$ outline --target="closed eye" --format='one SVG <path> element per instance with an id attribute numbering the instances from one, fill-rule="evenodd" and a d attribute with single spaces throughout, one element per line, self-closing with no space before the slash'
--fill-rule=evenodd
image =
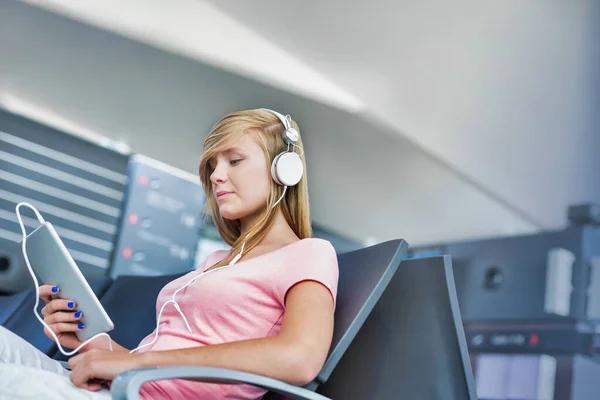
<path id="1" fill-rule="evenodd" d="M 216 160 L 212 159 L 210 160 L 209 160 L 207 164 L 208 164 L 209 169 L 213 172 L 216 167 Z"/>
<path id="2" fill-rule="evenodd" d="M 232 160 L 230 161 L 230 165 L 235 166 L 239 164 L 240 161 L 241 163 L 242 159 L 234 159 L 236 160 Z"/>

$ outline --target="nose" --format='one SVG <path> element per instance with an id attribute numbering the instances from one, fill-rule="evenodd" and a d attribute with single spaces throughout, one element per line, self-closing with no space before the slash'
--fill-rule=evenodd
<path id="1" fill-rule="evenodd" d="M 222 165 L 222 163 L 217 163 L 217 165 L 214 170 L 210 176 L 210 179 L 213 185 L 216 185 L 224 183 L 227 181 L 227 177 L 225 169 Z"/>

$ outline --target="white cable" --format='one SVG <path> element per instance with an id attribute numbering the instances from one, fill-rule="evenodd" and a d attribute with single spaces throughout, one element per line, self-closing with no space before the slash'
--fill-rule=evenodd
<path id="1" fill-rule="evenodd" d="M 205 272 L 200 275 L 196 276 L 174 292 L 171 299 L 165 302 L 162 306 L 159 312 L 157 319 L 157 323 L 153 340 L 130 351 L 132 353 L 137 351 L 142 348 L 146 347 L 151 346 L 157 342 L 158 338 L 161 318 L 166 305 L 172 303 L 181 316 L 189 332 L 192 333 L 192 330 L 185 315 L 181 309 L 175 298 L 179 292 L 183 290 L 201 276 L 226 268 L 235 264 L 242 256 L 245 245 L 245 241 L 244 240 L 241 250 L 239 254 L 235 256 L 233 260 L 227 265 Z M 247 240 L 248 235 L 246 235 Z"/>
<path id="2" fill-rule="evenodd" d="M 100 333 L 87 340 L 71 352 L 66 352 L 61 345 L 58 338 L 54 332 L 38 314 L 37 310 L 39 303 L 39 283 L 31 266 L 26 250 L 26 241 L 27 235 L 19 210 L 21 206 L 26 206 L 33 210 L 40 224 L 44 224 L 45 221 L 37 209 L 30 204 L 25 202 L 20 202 L 16 207 L 17 216 L 23 236 L 22 247 L 23 254 L 29 271 L 34 282 L 35 288 L 35 304 L 33 308 L 33 312 L 36 317 L 50 333 L 53 337 L 58 347 L 60 352 L 66 356 L 70 356 L 78 352 L 83 347 L 100 336 L 107 336 L 109 340 L 109 347 L 110 351 L 113 351 L 112 344 L 112 340 L 107 333 Z"/>
<path id="3" fill-rule="evenodd" d="M 66 352 L 61 345 L 58 338 L 54 332 L 37 313 L 37 309 L 39 304 L 39 283 L 31 266 L 26 250 L 26 241 L 27 235 L 20 213 L 20 207 L 24 206 L 28 207 L 34 211 L 40 224 L 44 224 L 46 222 L 37 209 L 30 204 L 25 202 L 20 202 L 16 207 L 17 216 L 23 235 L 22 250 L 27 266 L 35 285 L 35 304 L 33 310 L 36 317 L 40 322 L 52 335 L 58 347 L 60 352 L 66 356 L 70 356 L 76 353 L 83 347 L 100 336 L 106 336 L 109 340 L 109 349 L 113 352 L 112 339 L 107 333 L 100 333 L 87 340 L 71 352 Z M 199 274 L 173 293 L 172 299 L 165 302 L 162 306 L 158 316 L 154 339 L 149 343 L 145 344 L 134 349 L 128 352 L 132 353 L 142 348 L 153 345 L 157 341 L 159 332 L 161 316 L 167 304 L 172 303 L 184 321 L 189 332 L 192 333 L 192 330 L 183 312 L 175 299 L 176 295 L 200 277 Z M 203 273 L 202 276 L 215 271 L 234 265 L 242 256 L 245 245 L 244 241 L 240 252 L 228 265 Z"/>
<path id="4" fill-rule="evenodd" d="M 299 157 L 302 157 L 304 155 L 304 151 L 302 147 L 298 145 L 294 144 L 293 146 L 293 150 L 295 150 L 296 147 L 300 149 L 302 152 L 303 153 L 299 154 Z"/>
<path id="5" fill-rule="evenodd" d="M 142 348 L 153 345 L 157 341 L 159 332 L 160 320 L 161 317 L 163 312 L 166 305 L 170 303 L 175 303 L 174 300 L 168 300 L 168 301 L 164 303 L 160 310 L 159 315 L 157 319 L 157 323 L 155 331 L 155 335 L 154 339 L 150 342 L 146 344 L 137 347 L 129 352 L 130 354 L 133 353 Z M 183 317 L 186 324 L 190 330 L 189 325 L 183 314 L 179 309 L 180 312 Z"/>
<path id="6" fill-rule="evenodd" d="M 245 245 L 245 241 L 244 241 L 241 248 L 240 253 L 237 254 L 231 261 L 228 265 L 229 266 L 236 264 L 242 256 Z"/>
<path id="7" fill-rule="evenodd" d="M 190 333 L 192 333 L 192 330 L 188 322 L 188 321 L 180 307 L 175 298 L 177 294 L 188 286 L 201 276 L 203 276 L 207 274 L 227 267 L 234 264 L 229 263 L 229 265 L 218 268 L 204 273 L 193 278 L 187 283 L 183 286 L 178 289 L 173 293 L 172 298 L 164 303 L 160 311 L 157 319 L 157 323 L 153 340 L 130 351 L 132 353 L 142 348 L 153 345 L 157 341 L 159 333 L 160 323 L 161 317 L 166 305 L 172 303 L 181 316 L 184 321 L 187 328 Z M 242 246 L 242 252 L 244 246 L 245 242 Z"/>
<path id="8" fill-rule="evenodd" d="M 284 198 L 287 188 L 287 186 L 284 186 L 284 190 L 281 196 L 276 202 L 273 206 L 272 208 L 273 208 Z"/>
<path id="9" fill-rule="evenodd" d="M 159 333 L 161 317 L 166 305 L 172 303 L 181 316 L 189 332 L 192 333 L 192 330 L 185 315 L 181 309 L 175 298 L 177 294 L 188 286 L 201 276 L 203 276 L 209 273 L 226 268 L 235 264 L 242 256 L 245 245 L 245 241 L 244 241 L 241 248 L 240 253 L 236 255 L 228 265 L 217 268 L 203 273 L 193 278 L 184 285 L 178 289 L 173 293 L 172 298 L 163 304 L 160 311 L 157 319 L 157 323 L 153 340 L 130 351 L 132 353 L 142 348 L 153 345 L 157 341 Z M 246 235 L 246 238 L 250 235 Z"/>
<path id="10" fill-rule="evenodd" d="M 35 284 L 36 300 L 33 310 L 36 317 L 48 330 L 54 338 L 60 351 L 66 356 L 70 356 L 74 354 L 90 342 L 101 336 L 107 336 L 109 339 L 109 345 L 110 351 L 113 351 L 112 344 L 112 340 L 107 333 L 102 333 L 98 334 L 84 342 L 74 350 L 70 352 L 66 352 L 62 347 L 57 336 L 37 313 L 37 308 L 39 304 L 39 283 L 34 273 L 27 255 L 26 248 L 26 231 L 20 213 L 20 207 L 25 206 L 31 208 L 35 213 L 40 224 L 44 224 L 46 222 L 36 208 L 28 203 L 22 202 L 16 206 L 17 217 L 23 234 L 23 242 L 22 247 L 23 253 L 27 266 Z M 172 299 L 164 303 L 160 311 L 157 321 L 157 325 L 155 337 L 153 341 L 130 351 L 129 353 L 133 353 L 141 348 L 154 344 L 158 337 L 160 321 L 165 306 L 172 303 L 183 319 L 189 332 L 193 332 L 186 318 L 177 302 L 176 303 L 175 297 L 178 293 L 198 278 L 198 276 L 191 280 L 185 285 L 177 290 L 173 295 Z"/>

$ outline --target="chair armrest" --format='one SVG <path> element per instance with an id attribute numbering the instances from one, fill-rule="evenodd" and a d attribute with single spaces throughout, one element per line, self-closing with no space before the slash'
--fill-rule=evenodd
<path id="1" fill-rule="evenodd" d="M 291 399 L 308 400 L 331 400 L 326 397 L 301 387 L 296 386 L 274 379 L 254 374 L 227 369 L 207 367 L 164 367 L 160 368 L 137 369 L 123 372 L 113 380 L 110 390 L 113 400 L 140 400 L 139 392 L 142 385 L 146 382 L 165 379 L 187 379 L 212 383 L 241 383 L 253 385 L 286 396 Z"/>

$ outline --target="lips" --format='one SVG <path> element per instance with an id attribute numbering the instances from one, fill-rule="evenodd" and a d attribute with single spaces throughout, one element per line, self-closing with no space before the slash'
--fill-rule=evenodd
<path id="1" fill-rule="evenodd" d="M 232 194 L 232 192 L 226 191 L 219 191 L 215 193 L 217 194 L 216 195 L 217 199 L 221 199 L 231 194 Z"/>

